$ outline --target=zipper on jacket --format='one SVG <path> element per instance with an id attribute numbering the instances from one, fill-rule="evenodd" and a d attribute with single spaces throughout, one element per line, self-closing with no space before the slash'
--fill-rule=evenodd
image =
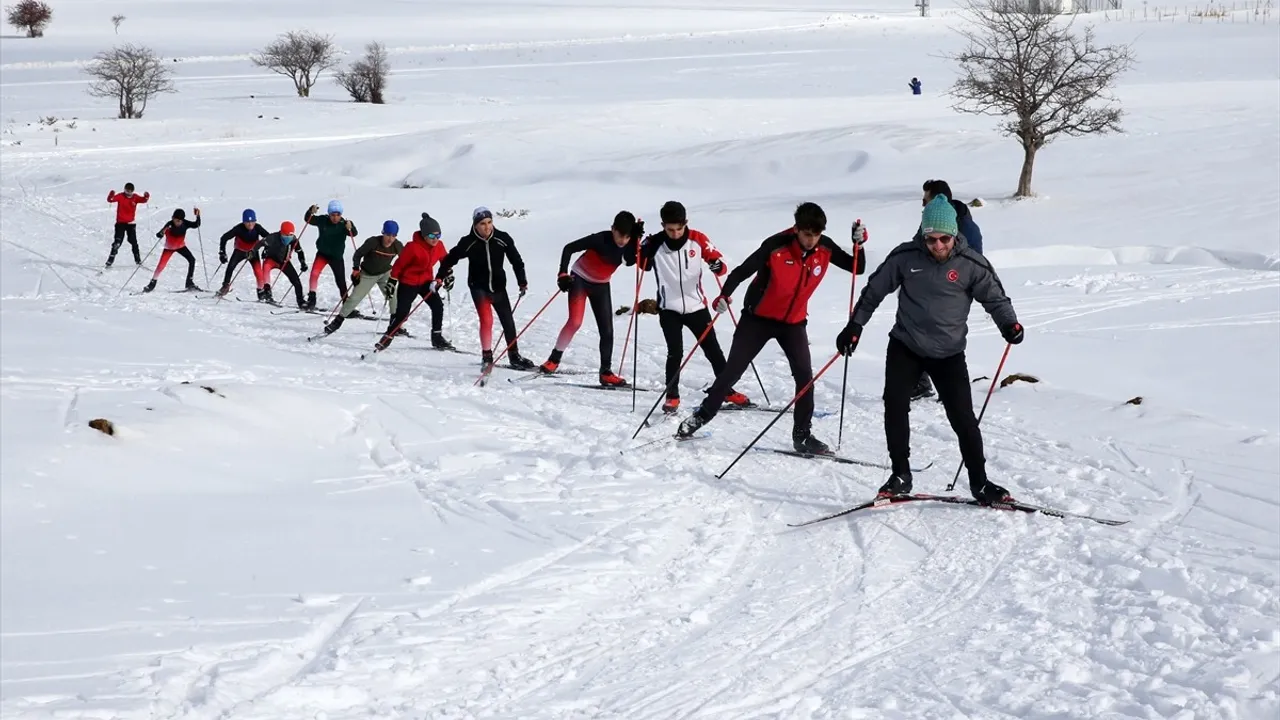
<path id="1" fill-rule="evenodd" d="M 488 240 L 483 240 L 485 248 L 485 252 L 488 265 L 488 289 L 491 295 L 494 293 L 493 274 L 492 249 L 489 243 L 494 237 L 496 234 L 496 230 Z M 479 238 L 478 233 L 476 238 Z"/>

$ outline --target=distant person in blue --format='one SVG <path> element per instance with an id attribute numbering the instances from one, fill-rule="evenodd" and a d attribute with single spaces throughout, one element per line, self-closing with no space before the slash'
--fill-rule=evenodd
<path id="1" fill-rule="evenodd" d="M 909 85 L 912 91 L 912 95 L 922 95 L 922 85 L 918 78 L 913 77 Z"/>
<path id="2" fill-rule="evenodd" d="M 976 223 L 968 206 L 964 203 L 954 199 L 949 185 L 946 181 L 931 179 L 923 183 L 922 206 L 926 206 L 935 197 L 941 195 L 947 199 L 956 212 L 959 233 L 966 241 L 969 247 L 981 254 L 983 250 L 981 230 Z M 923 373 L 920 378 L 912 394 L 912 401 L 935 395 L 928 373 Z"/>

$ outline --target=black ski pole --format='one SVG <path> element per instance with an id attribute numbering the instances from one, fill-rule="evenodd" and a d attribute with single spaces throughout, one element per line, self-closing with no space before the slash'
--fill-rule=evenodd
<path id="1" fill-rule="evenodd" d="M 840 449 L 842 442 L 849 360 L 850 355 L 845 355 L 840 404 L 839 428 L 836 448 Z M 856 240 L 857 231 L 861 224 L 860 218 L 855 223 L 852 233 L 854 234 L 853 271 L 851 275 L 851 287 L 849 303 L 849 315 L 852 316 L 854 305 L 857 273 L 859 246 Z"/>
<path id="2" fill-rule="evenodd" d="M 715 477 L 722 479 L 727 473 L 768 431 L 805 393 L 809 392 L 818 379 L 834 364 L 841 354 L 837 351 L 823 367 L 789 402 L 784 408 L 780 410 L 764 429 L 760 432 L 722 472 Z"/>
<path id="3" fill-rule="evenodd" d="M 1013 344 L 1007 343 L 1000 362 L 992 380 L 990 387 L 979 414 L 977 418 L 977 423 L 980 424 L 993 393 L 1012 345 Z M 953 491 L 959 476 L 965 464 L 963 458 L 960 463 L 951 482 L 946 489 L 949 492 Z"/>

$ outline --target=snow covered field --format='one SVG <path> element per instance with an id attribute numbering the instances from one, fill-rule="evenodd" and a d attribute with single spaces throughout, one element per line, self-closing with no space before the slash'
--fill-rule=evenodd
<path id="1" fill-rule="evenodd" d="M 1140 64 L 1122 81 L 1127 134 L 1051 144 L 1037 160 L 1037 200 L 1011 203 L 1021 151 L 986 119 L 955 115 L 942 95 L 954 73 L 937 55 L 957 43 L 946 7 L 920 20 L 906 3 L 754 0 L 356 3 L 330 7 L 294 0 L 52 0 L 56 20 L 44 39 L 0 41 L 0 713 L 6 718 L 1275 718 L 1280 711 L 1280 38 L 1275 23 L 1100 23 L 1104 42 L 1134 42 Z M 356 320 L 319 343 L 320 317 L 177 293 L 186 264 L 176 257 L 150 296 L 126 259 L 102 274 L 114 212 L 104 196 L 130 180 L 153 197 L 138 213 L 144 248 L 175 207 L 201 206 L 206 226 L 187 241 L 214 271 L 217 239 L 250 206 L 270 229 L 336 196 L 366 238 L 388 217 L 411 229 L 423 210 L 440 219 L 449 243 L 466 232 L 473 205 L 529 212 L 497 223 L 515 237 L 530 267 L 531 291 L 515 315 L 522 325 L 552 293 L 560 247 L 630 208 L 656 226 L 660 203 L 678 198 L 734 266 L 808 199 L 825 206 L 837 241 L 856 217 L 869 224 L 871 267 L 918 226 L 921 182 L 935 176 L 987 205 L 973 212 L 1028 334 L 1004 369 L 1040 378 L 996 391 L 983 421 L 991 475 L 1026 501 L 1132 521 L 1123 527 L 942 505 L 901 505 L 795 531 L 785 526 L 867 499 L 884 479 L 878 470 L 750 452 L 723 480 L 715 477 L 770 419 L 765 413 L 722 413 L 701 442 L 621 452 L 655 395 L 594 392 L 498 369 L 487 389 L 472 388 L 479 357 L 433 352 L 403 337 L 373 362 L 358 362 L 384 326 Z M 387 106 L 354 106 L 327 76 L 307 101 L 246 57 L 277 33 L 302 26 L 331 33 L 353 54 L 369 39 L 388 43 L 394 69 Z M 80 68 L 97 50 L 141 40 L 173 59 L 179 93 L 154 99 L 143 120 L 112 121 L 113 106 L 87 96 Z M 843 454 L 884 463 L 881 400 L 889 301 L 851 361 Z M 926 401 L 912 414 L 919 491 L 942 492 L 959 458 L 941 406 Z M 847 308 L 847 274 L 835 273 L 810 304 L 815 367 L 830 357 Z M 973 377 L 993 374 L 1004 343 L 978 308 L 967 355 Z M 638 382 L 658 386 L 664 353 L 655 317 L 641 316 Z M 479 355 L 475 313 L 459 284 L 445 331 L 459 348 Z M 520 342 L 530 359 L 544 360 L 567 311 L 559 298 Z M 792 395 L 785 359 L 771 346 L 756 365 L 775 405 Z M 595 370 L 595 332 L 588 320 L 566 357 L 567 367 Z M 839 365 L 817 383 L 818 410 L 839 411 Z M 683 375 L 687 407 L 712 377 L 700 354 Z M 630 305 L 634 277 L 623 269 L 613 282 L 614 305 Z M 790 422 L 783 419 L 760 445 L 786 448 Z M 817 419 L 814 434 L 835 444 L 837 418 Z M 86 427 L 97 416 L 116 423 L 115 438 Z M 337 299 L 326 276 L 319 304 Z M 247 272 L 235 292 L 253 300 Z M 426 336 L 426 310 L 409 327 Z M 617 357 L 628 317 L 617 317 Z M 117 39 L 108 18 L 126 14 Z"/>

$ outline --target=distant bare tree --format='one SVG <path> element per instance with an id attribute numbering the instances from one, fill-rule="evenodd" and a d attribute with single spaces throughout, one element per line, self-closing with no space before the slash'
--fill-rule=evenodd
<path id="1" fill-rule="evenodd" d="M 41 37 L 52 18 L 52 10 L 48 4 L 40 0 L 22 0 L 10 8 L 7 14 L 7 22 L 15 28 L 25 31 L 28 37 L 32 38 Z"/>
<path id="2" fill-rule="evenodd" d="M 338 61 L 338 50 L 331 36 L 320 35 L 309 31 L 291 31 L 279 36 L 251 59 L 254 64 L 291 78 L 294 82 L 299 97 L 308 97 L 318 74 L 337 65 Z"/>
<path id="3" fill-rule="evenodd" d="M 115 32 L 118 36 L 118 32 L 120 24 L 127 18 L 123 15 L 118 14 L 111 17 L 111 21 L 115 30 Z"/>
<path id="4" fill-rule="evenodd" d="M 127 44 L 97 54 L 84 70 L 94 79 L 87 91 L 94 97 L 112 97 L 118 100 L 118 115 L 119 119 L 141 118 L 146 108 L 148 100 L 155 94 L 177 92 L 171 80 L 172 72 L 149 47 L 132 44 Z"/>
<path id="5" fill-rule="evenodd" d="M 389 73 L 389 63 L 385 46 L 377 42 L 367 44 L 365 56 L 347 69 L 336 74 L 336 80 L 349 94 L 354 101 L 378 104 L 384 104 L 384 93 Z"/>
<path id="6" fill-rule="evenodd" d="M 1131 46 L 1098 46 L 1093 29 L 1087 26 L 1081 33 L 1074 32 L 1072 23 L 1023 5 L 1011 5 L 1000 0 L 976 0 L 967 4 L 970 25 L 958 31 L 968 44 L 963 51 L 945 56 L 959 64 L 960 76 L 949 92 L 958 101 L 954 108 L 961 112 L 1005 117 L 1000 132 L 1016 137 L 1024 149 L 1024 158 L 1015 197 L 1032 196 L 1031 182 L 1036 153 L 1059 135 L 1079 136 L 1120 131 L 1122 112 L 1117 100 L 1109 93 L 1118 77 L 1135 63 Z"/>

